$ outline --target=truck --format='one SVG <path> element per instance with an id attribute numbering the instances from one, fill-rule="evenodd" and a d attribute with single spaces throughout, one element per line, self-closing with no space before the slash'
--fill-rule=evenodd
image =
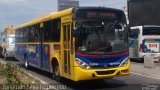
<path id="1" fill-rule="evenodd" d="M 128 8 L 129 30 L 129 46 L 130 46 L 129 50 L 130 54 L 129 53 L 130 58 L 136 58 L 136 60 L 141 60 L 143 61 L 145 55 L 147 55 L 152 56 L 154 61 L 160 61 L 160 14 L 159 10 L 160 6 L 160 0 L 128 0 Z"/>
<path id="2" fill-rule="evenodd" d="M 9 26 L 5 28 L 4 32 L 1 32 L 0 41 L 0 52 L 1 56 L 3 56 L 6 61 L 8 58 L 14 58 L 15 44 L 15 32 L 13 30 L 14 27 L 13 26 Z"/>

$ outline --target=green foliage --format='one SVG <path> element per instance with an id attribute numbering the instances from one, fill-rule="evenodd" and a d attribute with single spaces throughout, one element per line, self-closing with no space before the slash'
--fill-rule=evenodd
<path id="1" fill-rule="evenodd" d="M 21 84 L 21 80 L 18 78 L 17 71 L 17 67 L 12 65 L 9 63 L 8 63 L 4 65 L 0 63 L 0 75 L 5 77 L 7 79 L 7 83 L 5 84 L 11 85 L 15 84 L 14 85 L 16 84 L 17 85 Z"/>
<path id="2" fill-rule="evenodd" d="M 0 63 L 0 76 L 4 76 L 4 64 Z"/>

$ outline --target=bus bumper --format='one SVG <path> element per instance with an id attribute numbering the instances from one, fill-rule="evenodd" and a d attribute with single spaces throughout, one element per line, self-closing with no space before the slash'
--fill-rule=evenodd
<path id="1" fill-rule="evenodd" d="M 122 67 L 115 68 L 109 69 L 90 69 L 86 70 L 88 69 L 83 69 L 79 67 L 74 67 L 75 73 L 75 81 L 85 80 L 100 79 L 111 78 L 119 76 L 128 76 L 130 71 L 130 59 L 128 63 L 126 66 Z"/>

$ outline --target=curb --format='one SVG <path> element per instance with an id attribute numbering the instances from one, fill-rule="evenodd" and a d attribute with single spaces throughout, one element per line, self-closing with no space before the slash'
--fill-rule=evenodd
<path id="1" fill-rule="evenodd" d="M 48 84 L 48 83 L 36 77 L 29 73 L 25 72 L 27 74 L 31 77 L 38 80 L 43 84 Z M 24 72 L 24 71 L 23 70 L 23 72 Z"/>

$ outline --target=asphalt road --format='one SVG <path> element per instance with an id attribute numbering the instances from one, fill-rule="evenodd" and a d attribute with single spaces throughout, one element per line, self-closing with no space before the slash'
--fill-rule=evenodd
<path id="1" fill-rule="evenodd" d="M 33 76 L 39 79 L 45 83 L 47 84 L 62 85 L 66 86 L 66 90 L 72 90 L 76 89 L 83 90 L 81 89 L 94 90 L 151 90 L 152 88 L 156 88 L 152 90 L 160 90 L 160 79 L 153 78 L 147 77 L 146 76 L 133 73 L 130 73 L 130 76 L 124 77 L 117 77 L 112 79 L 96 80 L 85 81 L 75 82 L 65 79 L 64 78 L 61 82 L 57 82 L 53 80 L 52 79 L 52 74 L 38 69 L 34 68 L 33 67 L 29 70 L 24 69 L 23 65 L 21 65 L 18 61 L 14 60 L 10 60 L 12 61 L 7 61 L 11 63 L 19 66 L 22 67 L 21 69 Z M 135 62 L 131 64 L 143 64 L 141 63 Z M 3 60 L 4 62 L 4 59 L 0 58 L 0 60 Z M 159 87 L 158 85 L 159 83 Z"/>

